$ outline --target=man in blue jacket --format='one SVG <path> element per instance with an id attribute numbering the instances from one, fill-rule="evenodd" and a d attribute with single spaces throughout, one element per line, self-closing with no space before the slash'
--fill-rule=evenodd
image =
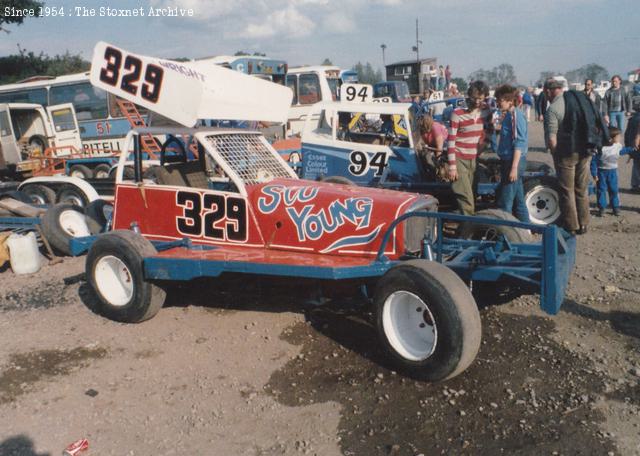
<path id="1" fill-rule="evenodd" d="M 515 107 L 516 89 L 508 85 L 503 85 L 494 90 L 498 106 L 503 114 L 497 153 L 500 159 L 501 177 L 501 182 L 497 198 L 497 204 L 500 209 L 512 214 L 519 220 L 523 222 L 529 222 L 529 216 L 525 201 L 522 176 L 526 169 L 526 157 L 528 149 L 528 125 L 527 120 L 523 112 Z"/>

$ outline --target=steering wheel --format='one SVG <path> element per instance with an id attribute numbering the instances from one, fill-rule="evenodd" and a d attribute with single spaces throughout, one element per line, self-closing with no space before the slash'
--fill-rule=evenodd
<path id="1" fill-rule="evenodd" d="M 160 163 L 162 167 L 166 162 L 166 153 L 168 146 L 173 145 L 177 146 L 179 158 L 181 159 L 176 160 L 170 160 L 171 163 L 178 162 L 187 163 L 187 155 L 184 143 L 179 138 L 170 135 L 165 141 L 161 147 L 160 156 Z"/>

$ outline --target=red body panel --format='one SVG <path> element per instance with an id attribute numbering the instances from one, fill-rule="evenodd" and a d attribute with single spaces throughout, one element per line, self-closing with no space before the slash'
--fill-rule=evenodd
<path id="1" fill-rule="evenodd" d="M 181 239 L 187 237 L 200 244 L 231 245 L 331 255 L 365 256 L 369 258 L 377 253 L 384 233 L 392 221 L 409 209 L 421 196 L 409 193 L 290 179 L 278 179 L 265 184 L 247 186 L 248 197 L 233 193 L 212 190 L 151 185 L 138 186 L 131 184 L 117 185 L 113 229 L 129 229 L 134 222 L 138 225 L 142 234 L 151 239 L 162 240 Z M 389 242 L 385 254 L 392 256 L 402 253 L 403 237 L 401 229 Z"/>

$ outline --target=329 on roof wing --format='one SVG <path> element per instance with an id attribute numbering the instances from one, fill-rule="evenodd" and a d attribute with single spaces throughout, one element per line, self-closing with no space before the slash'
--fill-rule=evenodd
<path id="1" fill-rule="evenodd" d="M 193 127 L 198 119 L 214 119 L 286 122 L 293 95 L 289 88 L 205 62 L 178 62 L 135 54 L 105 42 L 98 42 L 94 49 L 90 74 L 91 83 L 95 86 L 149 109 L 188 127 Z"/>

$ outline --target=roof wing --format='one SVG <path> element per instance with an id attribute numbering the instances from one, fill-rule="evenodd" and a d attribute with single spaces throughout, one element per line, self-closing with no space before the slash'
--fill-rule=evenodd
<path id="1" fill-rule="evenodd" d="M 205 62 L 179 62 L 136 54 L 104 42 L 98 42 L 94 49 L 90 74 L 90 80 L 93 85 L 120 97 L 149 109 L 188 127 L 193 127 L 198 119 L 211 119 L 286 122 L 293 94 L 290 88 Z"/>

